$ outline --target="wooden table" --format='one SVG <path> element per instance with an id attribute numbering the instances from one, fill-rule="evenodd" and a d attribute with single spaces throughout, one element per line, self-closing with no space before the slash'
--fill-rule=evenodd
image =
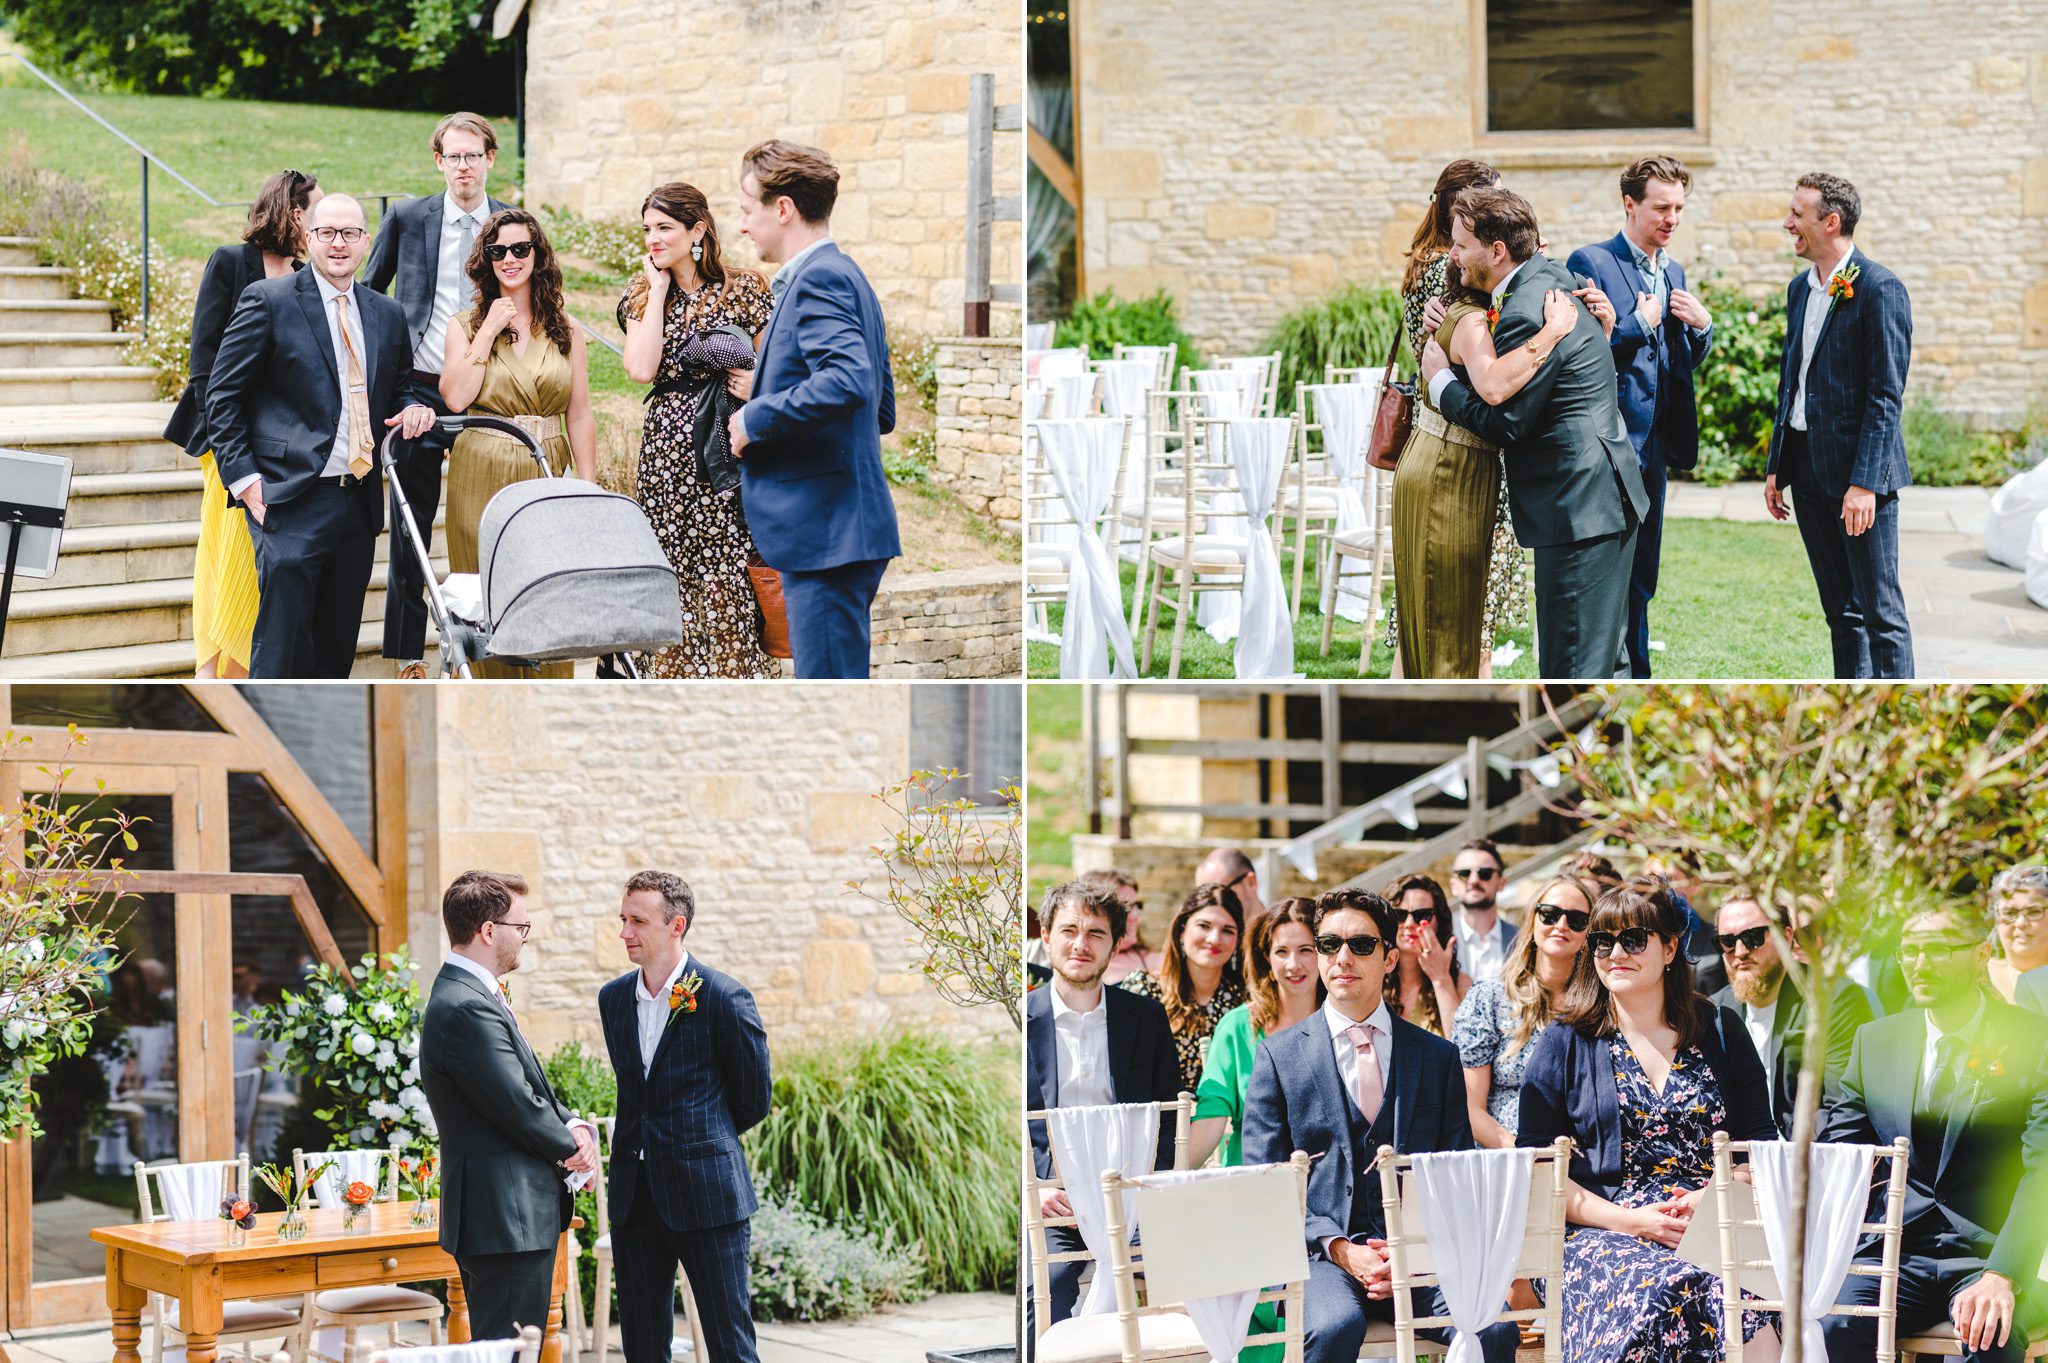
<path id="1" fill-rule="evenodd" d="M 308 1234 L 298 1241 L 281 1241 L 275 1232 L 283 1213 L 260 1214 L 244 1245 L 230 1248 L 226 1220 L 163 1222 L 94 1229 L 90 1238 L 106 1247 L 106 1292 L 113 1319 L 114 1363 L 140 1363 L 141 1318 L 151 1291 L 179 1301 L 189 1363 L 213 1363 L 226 1300 L 294 1295 L 330 1289 L 445 1279 L 448 1286 L 447 1338 L 453 1343 L 469 1340 L 469 1310 L 456 1262 L 438 1245 L 438 1227 L 410 1225 L 413 1202 L 373 1204 L 366 1232 L 344 1233 L 341 1209 L 307 1212 Z M 543 1363 L 561 1363 L 562 1295 L 567 1283 L 569 1231 L 558 1246 L 542 1355 Z"/>

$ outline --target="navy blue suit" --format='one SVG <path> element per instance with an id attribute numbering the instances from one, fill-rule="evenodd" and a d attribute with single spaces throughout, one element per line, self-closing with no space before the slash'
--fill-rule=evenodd
<path id="1" fill-rule="evenodd" d="M 1174 1104 L 1180 1091 L 1178 1060 L 1166 1012 L 1161 1003 L 1123 989 L 1108 987 L 1103 989 L 1113 1102 Z M 1026 1111 L 1042 1111 L 1060 1106 L 1058 1052 L 1053 1021 L 1051 985 L 1032 990 L 1026 998 Z M 1073 1261 L 1048 1265 L 1049 1325 L 1072 1315 L 1084 1263 Z M 1052 1178 L 1055 1172 L 1044 1120 L 1029 1123 L 1035 1165 L 1041 1178 Z M 1051 1252 L 1065 1252 L 1084 1248 L 1077 1232 L 1064 1226 L 1046 1230 Z M 1173 1161 L 1172 1124 L 1163 1112 L 1157 1166 L 1170 1169 Z M 1027 1312 L 1035 1312 L 1035 1302 L 1027 1293 Z M 1027 1322 L 1026 1340 L 1035 1334 Z"/>
<path id="2" fill-rule="evenodd" d="M 671 1012 L 650 1066 L 643 1073 L 637 1019 L 636 970 L 612 981 L 599 992 L 600 1019 L 619 1090 L 608 1185 L 624 1350 L 628 1363 L 666 1363 L 670 1355 L 678 1265 L 690 1283 L 711 1363 L 750 1363 L 757 1356 L 748 1282 L 750 1222 L 758 1203 L 739 1136 L 767 1116 L 772 1087 L 767 1040 L 754 998 L 745 987 L 692 955 L 680 978 L 700 975 L 696 1010 Z"/>
<path id="3" fill-rule="evenodd" d="M 1625 234 L 1617 233 L 1611 240 L 1577 249 L 1567 260 L 1573 275 L 1588 277 L 1614 301 L 1618 315 L 1610 344 L 1618 376 L 1618 403 L 1638 460 L 1650 506 L 1637 537 L 1632 568 L 1625 642 L 1633 678 L 1651 677 L 1647 608 L 1656 591 L 1668 469 L 1688 470 L 1696 465 L 1699 445 L 1693 374 L 1712 346 L 1712 332 L 1698 333 L 1669 312 L 1668 301 L 1659 326 L 1646 332 L 1632 302 L 1651 287 L 1637 264 Z M 1683 266 L 1666 256 L 1665 279 L 1669 290 L 1686 288 Z"/>
<path id="4" fill-rule="evenodd" d="M 1767 471 L 1788 488 L 1830 630 L 1836 677 L 1910 679 L 1915 675 L 1911 635 L 1898 576 L 1897 492 L 1911 481 L 1902 431 L 1902 406 L 1911 353 L 1911 300 L 1898 276 L 1857 250 L 1847 262 L 1859 270 L 1852 297 L 1820 301 L 1830 309 L 1815 342 L 1807 377 L 1804 434 L 1791 429 L 1790 416 L 1804 350 L 1803 329 L 1812 291 L 1803 272 L 1788 285 L 1788 328 Z M 1876 521 L 1862 536 L 1849 537 L 1840 520 L 1842 500 L 1852 485 L 1876 493 Z"/>
<path id="5" fill-rule="evenodd" d="M 1382 1143 L 1406 1154 L 1474 1149 L 1460 1058 L 1453 1044 L 1394 1017 L 1385 1097 L 1376 1120 L 1369 1127 L 1343 1082 L 1325 1012 L 1320 1009 L 1303 1023 L 1266 1037 L 1257 1050 L 1245 1100 L 1242 1147 L 1246 1164 L 1283 1163 L 1297 1150 L 1321 1156 L 1310 1165 L 1305 1231 L 1310 1261 L 1304 1324 L 1306 1363 L 1356 1363 L 1372 1314 L 1391 1320 L 1391 1301 L 1369 1301 L 1358 1282 L 1324 1254 L 1322 1243 L 1327 1237 L 1385 1238 L 1379 1178 L 1370 1165 Z M 1488 1363 L 1511 1363 L 1519 1333 L 1512 1322 L 1497 1322 L 1479 1335 Z M 1443 1309 L 1437 1288 L 1416 1294 L 1417 1314 L 1437 1314 Z M 1447 1329 L 1421 1332 L 1440 1341 L 1449 1338 Z"/>
<path id="6" fill-rule="evenodd" d="M 2037 1280 L 2048 1231 L 2040 1209 L 2048 1205 L 2048 1019 L 1986 994 L 1973 1042 L 1958 1061 L 1954 1093 L 1941 1110 L 1927 1110 L 1919 1085 L 1927 1027 L 1925 1010 L 1915 1008 L 1866 1024 L 1857 1034 L 1839 1092 L 1823 1118 L 1816 1140 L 1872 1144 L 1911 1139 L 1898 1296 L 1898 1328 L 1902 1337 L 1947 1320 L 1951 1298 L 1987 1270 L 2007 1277 L 2016 1285 L 2016 1322 L 2007 1346 L 1963 1355 L 1976 1363 L 2020 1363 L 2028 1334 L 2048 1327 L 2048 1293 Z M 1833 1315 L 1823 1320 L 1831 1363 L 1874 1356 L 1875 1320 Z M 1837 1298 L 1839 1304 L 1875 1303 L 1878 1279 L 1852 1275 Z M 1875 1263 L 1882 1250 L 1879 1236 L 1859 1245 L 1858 1260 Z M 1882 1181 L 1871 1202 L 1870 1219 L 1882 1219 Z"/>
<path id="7" fill-rule="evenodd" d="M 895 429 L 895 402 L 885 326 L 879 301 L 859 266 L 828 240 L 776 277 L 776 303 L 762 340 L 752 396 L 743 409 L 748 444 L 742 455 L 742 496 L 750 531 L 761 558 L 782 575 L 797 676 L 805 678 L 868 677 L 871 603 L 888 560 L 901 554 L 895 513 L 881 459 L 880 436 Z"/>

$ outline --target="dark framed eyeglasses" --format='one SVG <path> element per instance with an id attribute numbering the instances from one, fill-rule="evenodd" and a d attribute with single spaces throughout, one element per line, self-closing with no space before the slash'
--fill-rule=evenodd
<path id="1" fill-rule="evenodd" d="M 1490 867 L 1477 867 L 1475 868 L 1457 868 L 1452 870 L 1451 875 L 1452 880 L 1472 879 L 1484 882 L 1493 880 L 1500 872 L 1498 868 Z"/>
<path id="2" fill-rule="evenodd" d="M 1397 909 L 1394 914 L 1401 923 L 1430 924 L 1436 920 L 1437 910 L 1433 907 L 1417 909 Z"/>
<path id="3" fill-rule="evenodd" d="M 1569 909 L 1558 905 L 1544 903 L 1536 906 L 1534 911 L 1539 922 L 1545 925 L 1555 925 L 1561 920 L 1574 932 L 1585 932 L 1590 922 L 1590 912 L 1586 910 Z"/>
<path id="4" fill-rule="evenodd" d="M 1760 949 L 1769 936 L 1768 927 L 1758 926 L 1737 933 L 1727 934 L 1717 934 L 1716 940 L 1722 953 L 1732 953 L 1738 943 L 1748 951 L 1754 952 Z"/>
<path id="5" fill-rule="evenodd" d="M 529 938 L 533 927 L 532 922 L 514 923 L 508 920 L 488 920 L 495 925 L 519 931 L 522 942 Z"/>
<path id="6" fill-rule="evenodd" d="M 1920 940 L 1902 943 L 1898 953 L 1902 961 L 1908 959 L 1919 960 L 1930 959 L 1945 960 L 1957 954 L 1977 949 L 1982 943 L 1972 940 Z"/>
<path id="7" fill-rule="evenodd" d="M 1381 938 L 1371 934 L 1359 934 L 1346 937 L 1330 934 L 1323 934 L 1315 937 L 1314 944 L 1318 953 L 1324 956 L 1335 956 L 1341 949 L 1348 947 L 1355 956 L 1364 957 L 1377 953 L 1383 945 Z"/>
<path id="8" fill-rule="evenodd" d="M 1589 933 L 1588 943 L 1595 957 L 1603 959 L 1612 956 L 1617 946 L 1628 956 L 1635 956 L 1643 953 L 1654 935 L 1648 927 L 1636 926 L 1616 932 L 1601 931 Z"/>
<path id="9" fill-rule="evenodd" d="M 532 253 L 534 245 L 530 240 L 512 243 L 493 243 L 482 248 L 485 254 L 493 262 L 503 261 L 508 254 L 518 259 L 524 260 Z"/>
<path id="10" fill-rule="evenodd" d="M 348 244 L 354 244 L 363 240 L 367 234 L 364 228 L 322 226 L 312 229 L 312 236 L 323 244 L 330 244 L 338 240 Z"/>

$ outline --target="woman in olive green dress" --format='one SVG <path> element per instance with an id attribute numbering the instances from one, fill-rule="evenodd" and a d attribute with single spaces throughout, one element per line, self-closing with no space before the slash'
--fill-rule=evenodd
<path id="1" fill-rule="evenodd" d="M 478 298 L 473 309 L 454 315 L 448 327 L 440 394 L 451 412 L 505 417 L 537 437 L 551 470 L 559 477 L 573 461 L 576 477 L 595 482 L 595 421 L 589 393 L 586 342 L 565 311 L 560 269 L 537 219 L 523 210 L 508 209 L 491 216 L 478 235 L 465 270 Z M 480 428 L 461 431 L 450 453 L 445 539 L 451 573 L 479 572 L 479 524 L 486 504 L 505 485 L 543 476 L 526 445 L 514 437 Z M 482 660 L 471 667 L 477 677 L 519 678 L 536 676 L 530 669 Z M 537 674 L 544 679 L 573 677 L 572 662 L 545 663 Z"/>

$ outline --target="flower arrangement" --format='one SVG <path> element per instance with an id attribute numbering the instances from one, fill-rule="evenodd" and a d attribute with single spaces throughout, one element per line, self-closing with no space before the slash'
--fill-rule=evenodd
<path id="1" fill-rule="evenodd" d="M 668 1003 L 671 1021 L 678 1012 L 693 1013 L 698 1009 L 697 994 L 703 983 L 700 975 L 694 970 L 671 985 Z"/>
<path id="2" fill-rule="evenodd" d="M 246 1232 L 255 1225 L 256 1216 L 254 1202 L 244 1197 L 223 1198 L 220 1207 L 220 1217 L 229 1222 L 229 1246 L 238 1246 L 246 1243 Z"/>
<path id="3" fill-rule="evenodd" d="M 436 1220 L 436 1205 L 440 1184 L 440 1171 L 438 1157 L 431 1155 L 415 1160 L 401 1158 L 396 1162 L 400 1184 L 410 1195 L 414 1205 L 410 1220 L 413 1226 L 432 1226 Z"/>
<path id="4" fill-rule="evenodd" d="M 353 1180 L 346 1185 L 342 1195 L 344 1206 L 344 1233 L 360 1233 L 368 1229 L 368 1211 L 376 1195 L 375 1186 L 358 1180 Z"/>
<path id="5" fill-rule="evenodd" d="M 279 1198 L 286 1214 L 277 1229 L 280 1240 L 294 1240 L 303 1238 L 307 1230 L 304 1214 L 304 1203 L 315 1185 L 336 1163 L 330 1159 L 310 1169 L 301 1179 L 291 1167 L 265 1163 L 256 1169 L 255 1176 Z"/>
<path id="6" fill-rule="evenodd" d="M 419 1039 L 423 1008 L 410 956 L 403 948 L 382 958 L 367 953 L 358 964 L 353 988 L 336 968 L 323 964 L 308 969 L 302 991 L 285 990 L 279 1004 L 251 1009 L 239 1023 L 262 1038 L 284 1044 L 283 1068 L 304 1078 L 315 1104 L 313 1115 L 327 1126 L 337 1148 L 380 1146 L 401 1154 L 423 1153 L 434 1146 L 434 1122 L 419 1081 Z"/>

